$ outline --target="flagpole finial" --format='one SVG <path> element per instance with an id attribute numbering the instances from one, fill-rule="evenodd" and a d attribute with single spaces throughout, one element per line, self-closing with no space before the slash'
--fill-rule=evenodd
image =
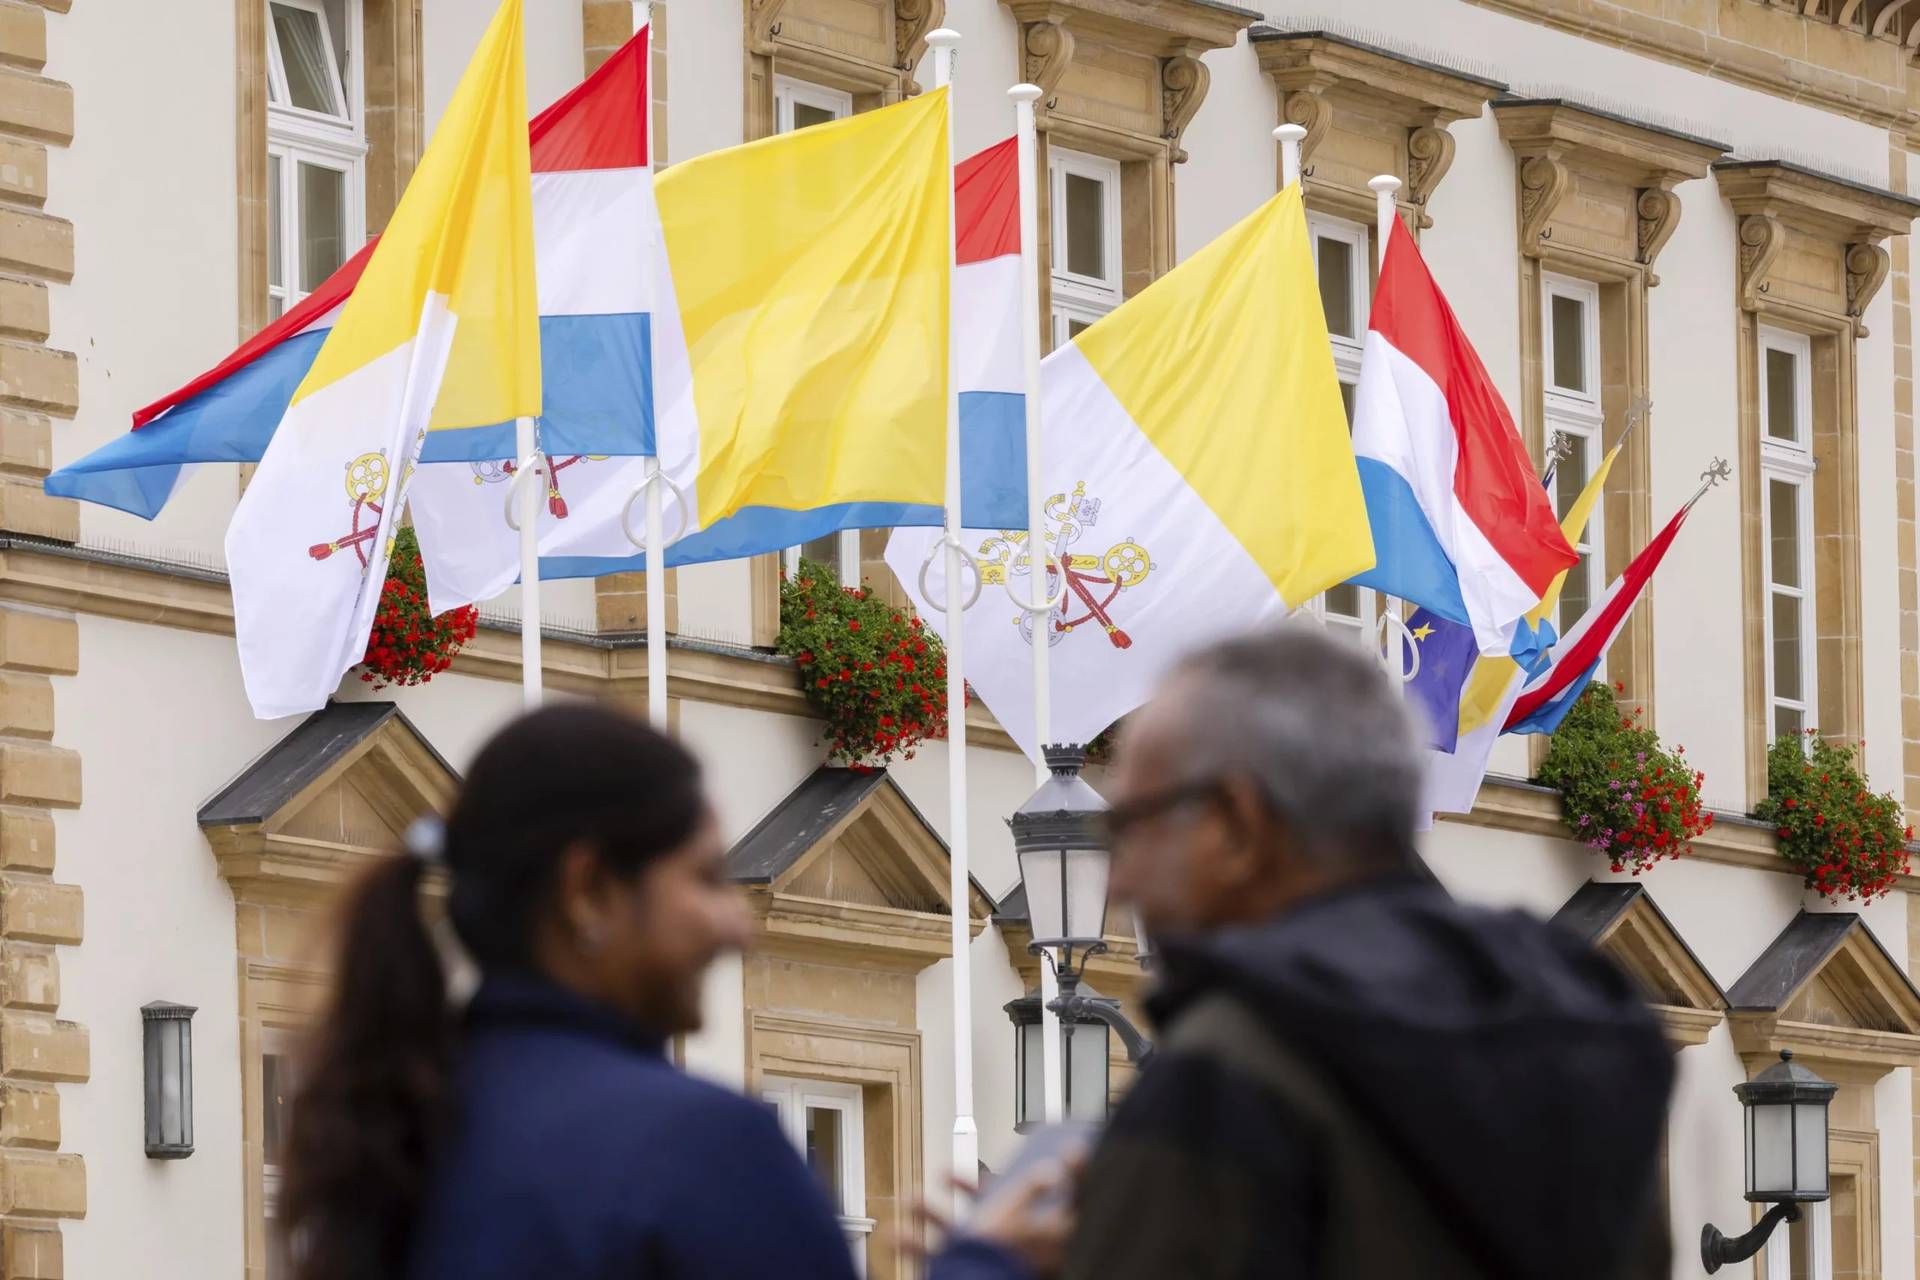
<path id="1" fill-rule="evenodd" d="M 1574 446 L 1574 437 L 1564 430 L 1554 430 L 1544 451 L 1544 461 L 1551 466 L 1556 466 L 1566 460 L 1572 453 Z"/>
<path id="2" fill-rule="evenodd" d="M 1299 184 L 1301 173 L 1301 148 L 1308 131 L 1302 126 L 1295 124 L 1284 124 L 1273 129 L 1273 136 L 1281 148 L 1282 158 L 1282 188 Z"/>
<path id="3" fill-rule="evenodd" d="M 1020 83 L 1008 89 L 1008 97 L 1016 103 L 1027 102 L 1035 102 L 1043 96 L 1044 91 L 1039 87 L 1030 83 Z"/>
<path id="4" fill-rule="evenodd" d="M 959 32 L 951 28 L 941 27 L 929 33 L 926 37 L 926 42 L 928 46 L 935 49 L 952 48 L 958 46 L 962 38 Z"/>
<path id="5" fill-rule="evenodd" d="M 1708 488 L 1716 486 L 1720 483 L 1731 479 L 1732 471 L 1730 463 L 1725 458 L 1715 457 L 1707 469 L 1701 473 L 1701 478 Z"/>

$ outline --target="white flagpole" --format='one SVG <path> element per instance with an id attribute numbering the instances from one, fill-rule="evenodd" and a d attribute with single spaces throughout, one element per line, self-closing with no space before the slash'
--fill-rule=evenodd
<path id="1" fill-rule="evenodd" d="M 952 1168 L 964 1185 L 971 1186 L 978 1178 L 978 1133 L 974 1112 L 970 947 L 971 942 L 965 677 L 962 660 L 963 606 L 961 599 L 961 480 L 958 399 L 954 381 L 956 333 L 950 321 L 947 367 L 947 449 L 944 552 L 946 594 L 950 827 L 950 914 L 952 925 L 952 988 L 954 1099 L 955 1114 L 952 1138 Z M 943 26 L 926 37 L 934 58 L 934 85 L 951 90 L 959 33 Z M 948 170 L 949 232 L 947 239 L 950 280 L 955 267 L 955 236 L 951 173 L 955 158 L 950 101 Z"/>
<path id="2" fill-rule="evenodd" d="M 1418 673 L 1420 659 L 1418 644 L 1402 619 L 1394 601 L 1388 597 L 1380 622 L 1382 662 L 1396 690 L 1402 692 Z M 1376 239 L 1380 263 L 1382 267 L 1398 213 L 1395 196 L 1402 184 L 1400 178 L 1384 173 L 1369 180 L 1368 186 L 1376 195 Z M 1411 655 L 1409 662 L 1403 655 Z"/>
<path id="3" fill-rule="evenodd" d="M 649 723 L 664 734 L 668 726 L 667 693 L 667 647 L 664 588 L 665 572 L 662 481 L 656 478 L 660 470 L 657 455 L 643 458 L 645 474 L 645 521 L 647 568 L 645 575 L 645 624 Z M 632 29 L 635 34 L 650 26 L 652 0 L 632 0 Z M 647 120 L 651 131 L 651 106 L 649 102 Z M 652 152 L 649 138 L 648 155 Z"/>
<path id="4" fill-rule="evenodd" d="M 1036 102 L 1044 91 L 1031 84 L 1019 84 L 1008 91 L 1015 105 L 1019 179 L 1022 342 L 1027 464 L 1029 601 L 1026 607 L 1031 624 L 1035 742 L 1043 747 L 1051 741 L 1049 653 L 1053 611 L 1048 602 L 1048 561 L 1042 466 L 1042 412 L 1040 382 L 1041 319 L 1039 312 Z M 1049 1124 L 1065 1119 L 1063 1051 L 1058 1016 L 1050 1007 L 1058 992 L 1058 981 L 1050 964 L 1040 965 L 1040 992 L 1042 1011 L 1043 1112 Z M 1047 780 L 1049 772 L 1043 758 L 1034 760 L 1036 787 Z"/>
<path id="5" fill-rule="evenodd" d="M 1299 184 L 1301 177 L 1301 144 L 1308 132 L 1302 125 L 1286 124 L 1273 129 L 1273 136 L 1281 144 L 1282 164 L 1282 189 Z"/>
<path id="6" fill-rule="evenodd" d="M 538 516 L 550 465 L 543 454 L 537 453 L 535 419 L 523 416 L 516 419 L 516 450 L 520 458 L 521 473 L 514 478 L 519 511 L 521 602 L 521 642 L 524 704 L 529 710 L 539 707 L 542 701 L 542 652 L 538 528 Z"/>

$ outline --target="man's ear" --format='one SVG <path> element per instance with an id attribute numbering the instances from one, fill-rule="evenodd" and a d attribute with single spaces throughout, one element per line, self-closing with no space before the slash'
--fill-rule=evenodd
<path id="1" fill-rule="evenodd" d="M 1223 852 L 1223 865 L 1232 881 L 1242 885 L 1254 885 L 1270 875 L 1282 853 L 1277 847 L 1284 834 L 1259 789 L 1246 777 L 1232 776 L 1221 783 L 1220 807 L 1230 831 L 1228 846 Z"/>

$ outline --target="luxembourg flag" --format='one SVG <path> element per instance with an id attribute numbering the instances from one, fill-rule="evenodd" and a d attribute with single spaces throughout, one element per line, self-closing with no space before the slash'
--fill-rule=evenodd
<path id="1" fill-rule="evenodd" d="M 392 537 L 417 460 L 433 431 L 462 432 L 540 414 L 542 378 L 525 87 L 522 0 L 503 0 L 380 240 L 292 398 L 235 513 L 226 540 L 239 654 L 249 700 L 260 719 L 316 710 L 336 691 L 341 675 L 363 656 L 385 578 Z"/>
<path id="2" fill-rule="evenodd" d="M 1010 138 L 962 161 L 955 169 L 956 258 L 953 299 L 961 425 L 964 517 L 976 527 L 1009 528 L 1026 524 L 1024 396 L 1021 392 L 1018 171 L 1016 140 Z M 518 539 L 502 518 L 502 503 L 495 487 L 474 482 L 477 475 L 504 476 L 513 464 L 505 457 L 489 465 L 434 464 L 423 468 L 415 482 L 415 504 L 447 527 L 427 554 L 430 601 L 435 612 L 492 598 L 518 580 Z M 626 507 L 647 473 L 641 460 L 556 456 L 540 527 L 541 576 L 547 580 L 645 570 L 646 562 L 625 533 Z M 668 567 L 775 552 L 845 529 L 942 525 L 944 511 L 937 505 L 866 502 L 797 511 L 757 506 L 674 542 L 665 553 Z M 678 518 L 668 497 L 667 530 L 671 532 Z"/>
<path id="3" fill-rule="evenodd" d="M 1524 686 L 1504 722 L 1503 732 L 1548 734 L 1554 732 L 1587 686 L 1607 650 L 1623 628 L 1637 600 L 1655 572 L 1698 497 L 1688 502 L 1637 556 L 1554 648 L 1550 666 Z"/>
<path id="4" fill-rule="evenodd" d="M 1528 457 L 1512 418 L 1404 226 L 1396 218 L 1382 264 L 1356 394 L 1353 441 L 1376 548 L 1377 565 L 1352 580 L 1424 607 L 1437 616 L 1473 627 L 1480 652 L 1505 654 L 1515 646 L 1519 621 L 1542 597 L 1557 574 L 1577 562 Z"/>
<path id="5" fill-rule="evenodd" d="M 541 340 L 546 389 L 542 439 L 555 455 L 644 453 L 652 450 L 650 326 L 659 223 L 653 200 L 648 106 L 649 30 L 644 27 L 593 75 L 534 119 L 529 127 Z M 49 494 L 86 500 L 152 519 L 170 499 L 187 464 L 258 462 L 374 253 L 376 241 L 366 245 L 301 301 L 208 371 L 134 414 L 132 431 L 51 475 L 45 484 Z M 510 457 L 515 447 L 512 422 L 430 434 L 423 458 L 493 459 Z"/>

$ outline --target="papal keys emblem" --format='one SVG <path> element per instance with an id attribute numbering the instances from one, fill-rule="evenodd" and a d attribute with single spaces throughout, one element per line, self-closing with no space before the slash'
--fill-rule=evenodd
<path id="1" fill-rule="evenodd" d="M 1043 505 L 1047 551 L 1047 598 L 1059 601 L 1045 616 L 1047 644 L 1054 645 L 1079 628 L 1098 624 L 1116 649 L 1131 648 L 1132 638 L 1113 620 L 1124 594 L 1141 587 L 1156 567 L 1144 546 L 1131 539 L 1118 540 L 1099 553 L 1075 551 L 1089 529 L 1097 524 L 1101 502 L 1085 495 L 1085 482 L 1078 483 L 1071 494 L 1054 494 Z M 979 544 L 983 584 L 1006 584 L 1031 572 L 1026 530 L 1003 530 Z M 1028 644 L 1032 644 L 1035 615 L 1024 609 L 1015 620 Z"/>
<path id="2" fill-rule="evenodd" d="M 342 549 L 352 549 L 363 573 L 370 565 L 370 546 L 378 536 L 383 510 L 383 501 L 389 485 L 390 471 L 386 450 L 360 454 L 346 464 L 345 487 L 350 506 L 349 530 L 337 538 L 310 546 L 309 555 L 317 561 L 324 561 Z"/>
<path id="3" fill-rule="evenodd" d="M 549 512 L 556 519 L 566 519 L 570 511 L 560 489 L 560 473 L 568 468 L 578 464 L 605 461 L 609 455 L 573 455 L 555 458 L 548 469 L 546 499 Z M 513 460 L 471 462 L 474 484 L 479 485 L 510 482 L 518 466 Z"/>

